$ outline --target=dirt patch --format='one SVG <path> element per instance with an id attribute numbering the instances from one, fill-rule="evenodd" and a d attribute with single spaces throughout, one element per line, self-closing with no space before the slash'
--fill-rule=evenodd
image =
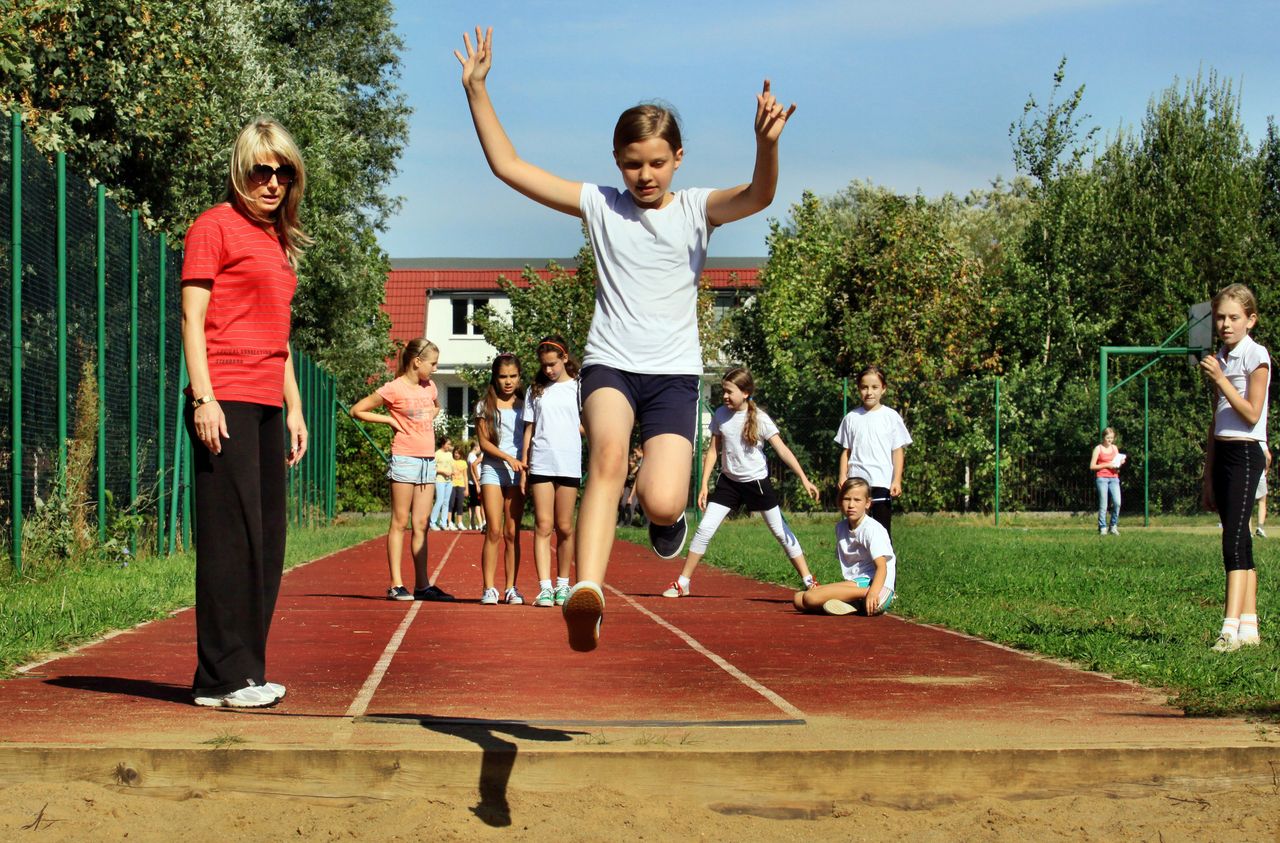
<path id="1" fill-rule="evenodd" d="M 1268 840 L 1280 835 L 1280 788 L 1242 789 L 1211 793 L 1160 791 L 1134 798 L 1087 796 L 1034 800 L 975 799 L 924 810 L 905 810 L 863 802 L 771 806 L 757 811 L 748 805 L 717 804 L 711 806 L 681 801 L 676 783 L 670 800 L 638 800 L 605 788 L 551 796 L 514 792 L 486 805 L 480 796 L 412 794 L 393 800 L 299 797 L 179 788 L 144 792 L 84 783 L 50 785 L 25 784 L 0 788 L 0 834 L 8 840 L 72 841 L 108 839 L 137 841 L 272 840 L 458 840 L 523 839 L 594 840 L 749 839 L 755 841 L 790 841 L 796 838 L 937 841 L 1111 840 L 1212 841 Z"/>

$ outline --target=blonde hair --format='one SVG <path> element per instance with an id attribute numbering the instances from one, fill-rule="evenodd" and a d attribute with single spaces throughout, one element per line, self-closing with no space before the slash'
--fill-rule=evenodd
<path id="1" fill-rule="evenodd" d="M 227 200 L 243 213 L 258 222 L 275 225 L 281 243 L 291 264 L 296 267 L 305 246 L 314 242 L 303 230 L 300 223 L 298 209 L 305 190 L 305 169 L 301 154 L 292 136 L 275 120 L 261 115 L 242 128 L 231 149 L 227 191 Z M 250 199 L 251 193 L 250 172 L 260 158 L 275 157 L 281 165 L 290 164 L 295 170 L 294 180 L 286 187 L 284 200 L 272 217 L 264 217 L 254 209 Z"/>
<path id="2" fill-rule="evenodd" d="M 1257 301 L 1253 292 L 1245 284 L 1233 283 L 1219 291 L 1213 298 L 1211 302 L 1212 311 L 1216 311 L 1222 300 L 1232 300 L 1240 305 L 1246 316 L 1257 316 L 1258 312 Z"/>
<path id="3" fill-rule="evenodd" d="M 403 349 L 400 356 L 397 376 L 402 376 L 408 372 L 413 360 L 433 352 L 438 356 L 439 352 L 438 347 L 425 337 L 419 337 L 408 342 Z"/>
<path id="4" fill-rule="evenodd" d="M 742 430 L 742 438 L 749 447 L 755 447 L 759 441 L 759 432 L 757 416 L 757 407 L 752 397 L 754 393 L 754 380 L 746 368 L 739 367 L 729 370 L 722 378 L 722 383 L 730 383 L 737 387 L 746 395 L 747 415 Z"/>

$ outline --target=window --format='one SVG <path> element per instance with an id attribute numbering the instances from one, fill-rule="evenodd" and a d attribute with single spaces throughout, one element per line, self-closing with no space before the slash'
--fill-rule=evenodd
<path id="1" fill-rule="evenodd" d="M 466 414 L 466 387 L 460 386 L 448 386 L 446 394 L 446 404 L 445 409 L 447 414 L 451 417 L 458 417 Z"/>
<path id="2" fill-rule="evenodd" d="M 489 301 L 487 298 L 473 298 L 460 297 L 452 299 L 452 332 L 454 336 L 471 335 L 480 335 L 480 331 L 472 322 L 476 311 L 488 305 Z"/>

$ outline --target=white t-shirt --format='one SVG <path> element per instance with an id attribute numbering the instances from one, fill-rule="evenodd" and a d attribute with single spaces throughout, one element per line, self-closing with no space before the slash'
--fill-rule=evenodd
<path id="1" fill-rule="evenodd" d="M 1216 356 L 1224 374 L 1243 398 L 1248 399 L 1248 386 L 1250 375 L 1260 366 L 1270 367 L 1269 352 L 1246 334 L 1229 353 L 1225 347 L 1220 348 Z M 1249 439 L 1265 442 L 1267 438 L 1267 423 L 1269 396 L 1269 387 L 1268 395 L 1264 397 L 1261 414 L 1256 424 L 1249 426 L 1223 396 L 1219 394 L 1214 417 L 1214 437 Z"/>
<path id="2" fill-rule="evenodd" d="M 578 400 L 578 380 L 572 379 L 547 385 L 539 397 L 532 397 L 532 391 L 525 403 L 525 423 L 535 425 L 530 444 L 530 473 L 544 476 L 581 477 L 581 453 L 582 449 Z"/>
<path id="3" fill-rule="evenodd" d="M 886 569 L 884 588 L 895 589 L 896 577 L 896 558 L 888 532 L 877 520 L 865 514 L 857 527 L 851 530 L 845 518 L 836 525 L 836 549 L 844 580 L 853 580 L 860 575 L 874 579 L 876 571 L 875 558 L 886 557 Z"/>
<path id="4" fill-rule="evenodd" d="M 703 370 L 696 311 L 698 283 L 705 261 L 711 229 L 706 208 L 711 189 L 689 189 L 673 192 L 673 200 L 662 209 L 640 209 L 628 192 L 584 182 L 580 197 L 580 208 L 595 255 L 598 275 L 594 310 L 582 365 L 599 364 L 639 374 L 701 374 Z"/>
<path id="5" fill-rule="evenodd" d="M 748 482 L 762 479 L 768 476 L 768 468 L 763 446 L 773 436 L 779 432 L 775 423 L 765 412 L 757 408 L 756 412 L 757 432 L 757 443 L 753 446 L 748 445 L 742 435 L 748 412 L 746 407 L 735 413 L 729 407 L 722 405 L 715 410 L 710 428 L 711 435 L 721 435 L 721 472 L 730 479 L 739 482 Z"/>
<path id="6" fill-rule="evenodd" d="M 842 421 L 834 441 L 849 450 L 847 477 L 863 477 L 873 487 L 889 488 L 893 479 L 892 451 L 911 444 L 912 439 L 900 415 L 890 407 L 880 405 L 878 409 L 870 411 L 860 406 L 849 413 Z"/>

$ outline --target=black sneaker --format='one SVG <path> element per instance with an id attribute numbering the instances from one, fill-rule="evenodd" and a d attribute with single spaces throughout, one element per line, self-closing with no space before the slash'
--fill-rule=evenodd
<path id="1" fill-rule="evenodd" d="M 388 600 L 399 601 L 410 601 L 414 599 L 413 595 L 403 586 L 394 586 L 388 588 L 386 596 Z"/>
<path id="2" fill-rule="evenodd" d="M 412 596 L 414 600 L 426 601 L 447 602 L 455 601 L 456 597 L 444 591 L 435 585 L 431 585 L 423 589 L 415 589 Z"/>
<path id="3" fill-rule="evenodd" d="M 674 524 L 666 526 L 660 525 L 650 522 L 648 528 L 649 537 L 654 552 L 663 559 L 672 559 L 680 554 L 687 534 L 687 520 L 683 513 Z"/>

